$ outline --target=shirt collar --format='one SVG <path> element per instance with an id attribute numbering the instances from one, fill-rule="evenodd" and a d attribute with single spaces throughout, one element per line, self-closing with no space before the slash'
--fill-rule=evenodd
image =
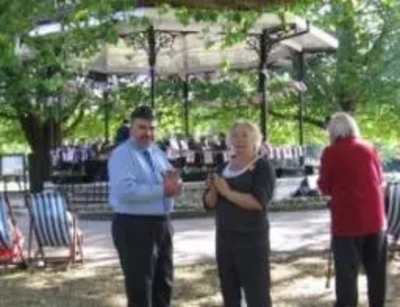
<path id="1" fill-rule="evenodd" d="M 140 151 L 146 151 L 151 152 L 151 148 L 153 147 L 153 144 L 151 144 L 148 146 L 144 146 L 138 143 L 136 139 L 133 137 L 132 136 L 129 140 L 130 143 L 132 147 Z"/>

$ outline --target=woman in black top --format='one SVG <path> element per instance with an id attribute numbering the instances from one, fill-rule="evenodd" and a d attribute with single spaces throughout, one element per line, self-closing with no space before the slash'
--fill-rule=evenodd
<path id="1" fill-rule="evenodd" d="M 216 253 L 221 289 L 225 307 L 241 307 L 241 290 L 244 290 L 246 301 L 248 307 L 272 307 L 270 293 L 269 240 L 269 226 L 266 213 L 268 204 L 272 197 L 275 183 L 275 176 L 274 171 L 265 157 L 259 157 L 259 152 L 261 141 L 261 134 L 256 126 L 247 122 L 234 124 L 230 132 L 230 143 L 234 151 L 234 155 L 230 162 L 219 167 L 215 174 L 210 175 L 207 181 L 207 188 L 204 197 L 204 204 L 207 209 L 216 209 Z"/>

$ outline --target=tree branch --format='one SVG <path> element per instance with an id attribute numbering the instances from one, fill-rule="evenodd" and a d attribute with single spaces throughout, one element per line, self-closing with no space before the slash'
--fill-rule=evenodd
<path id="1" fill-rule="evenodd" d="M 18 120 L 18 116 L 10 114 L 4 112 L 0 112 L 0 117 L 3 118 L 10 120 Z"/>
<path id="2" fill-rule="evenodd" d="M 85 94 L 86 96 L 85 90 L 81 88 L 80 87 L 77 91 L 72 99 L 71 105 L 66 108 L 63 112 L 61 119 L 61 120 L 64 124 L 70 117 L 73 113 L 79 106 L 79 105 L 85 98 Z"/>
<path id="3" fill-rule="evenodd" d="M 82 106 L 79 108 L 79 112 L 78 114 L 71 124 L 67 127 L 65 129 L 63 134 L 65 135 L 69 135 L 79 124 L 83 119 L 85 115 L 85 108 L 86 107 Z"/>
<path id="4" fill-rule="evenodd" d="M 384 43 L 383 43 L 386 38 L 386 36 L 390 34 L 391 30 L 391 25 L 389 21 L 385 20 L 380 33 L 378 37 L 374 40 L 374 42 L 372 46 L 364 56 L 364 65 L 366 65 L 371 62 L 371 60 L 376 58 L 377 55 L 381 55 L 383 49 Z"/>
<path id="5" fill-rule="evenodd" d="M 289 114 L 281 113 L 275 111 L 269 108 L 268 113 L 274 117 L 285 120 L 290 121 L 296 121 L 298 120 L 298 116 L 293 114 Z M 309 124 L 313 125 L 322 129 L 324 129 L 325 125 L 325 120 L 319 120 L 308 116 L 304 116 L 304 121 Z"/>

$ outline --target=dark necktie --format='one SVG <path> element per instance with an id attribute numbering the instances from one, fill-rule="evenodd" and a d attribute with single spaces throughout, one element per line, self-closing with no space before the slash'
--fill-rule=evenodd
<path id="1" fill-rule="evenodd" d="M 155 167 L 154 162 L 151 155 L 149 150 L 144 150 L 143 153 L 144 156 L 148 164 L 149 164 L 152 171 L 154 175 L 154 176 L 158 177 L 157 171 Z M 164 212 L 168 212 L 166 200 L 164 198 L 163 200 Z M 161 177 L 160 179 L 162 180 Z"/>
<path id="2" fill-rule="evenodd" d="M 155 168 L 154 163 L 149 150 L 145 150 L 144 149 L 143 154 L 146 160 L 154 174 L 155 174 Z"/>

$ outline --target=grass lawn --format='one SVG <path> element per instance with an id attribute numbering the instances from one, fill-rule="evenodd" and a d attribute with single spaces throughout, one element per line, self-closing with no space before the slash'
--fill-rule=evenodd
<path id="1" fill-rule="evenodd" d="M 120 269 L 115 267 L 101 268 L 86 268 L 82 267 L 65 271 L 47 270 L 37 271 L 33 273 L 4 271 L 0 271 L 0 306 L 25 307 L 38 307 L 42 306 L 53 307 L 88 307 L 92 306 L 101 307 L 125 307 L 123 281 Z M 324 307 L 332 306 L 333 296 L 333 288 L 325 289 L 326 260 L 321 257 L 302 257 L 294 259 L 274 261 L 272 265 L 273 288 L 272 293 L 275 307 L 313 306 Z M 219 294 L 215 265 L 210 264 L 185 267 L 176 268 L 176 280 L 173 306 L 180 307 L 192 306 L 203 307 L 221 306 L 221 298 Z M 390 263 L 390 272 L 388 280 L 388 296 L 387 307 L 400 306 L 400 261 L 398 260 Z M 365 302 L 365 279 L 363 275 L 360 279 L 360 288 L 361 306 L 367 306 Z"/>

